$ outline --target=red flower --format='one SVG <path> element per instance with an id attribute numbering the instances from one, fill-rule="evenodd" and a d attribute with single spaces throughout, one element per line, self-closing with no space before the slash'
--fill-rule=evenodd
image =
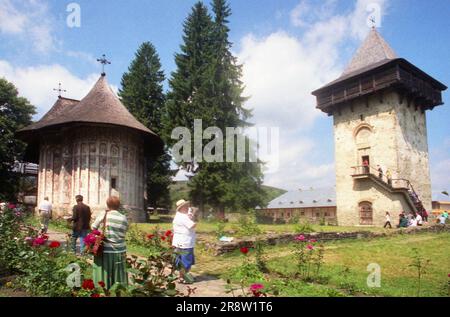
<path id="1" fill-rule="evenodd" d="M 49 236 L 44 234 L 40 236 L 42 239 L 47 240 L 49 239 Z"/>
<path id="2" fill-rule="evenodd" d="M 249 249 L 246 247 L 241 247 L 240 250 L 241 253 L 245 255 L 249 252 Z"/>
<path id="3" fill-rule="evenodd" d="M 314 239 L 312 239 L 308 241 L 311 243 L 314 243 L 318 241 Z"/>
<path id="4" fill-rule="evenodd" d="M 89 297 L 95 298 L 99 298 L 100 296 L 100 294 L 95 293 L 93 294 Z"/>
<path id="5" fill-rule="evenodd" d="M 172 231 L 171 230 L 167 230 L 165 233 L 165 236 L 168 237 L 172 235 Z"/>
<path id="6" fill-rule="evenodd" d="M 147 239 L 151 240 L 152 239 L 153 239 L 155 235 L 153 234 L 148 234 L 147 237 Z"/>
<path id="7" fill-rule="evenodd" d="M 84 280 L 82 284 L 82 288 L 86 290 L 93 290 L 95 287 L 95 285 L 92 279 L 86 279 L 88 280 Z"/>
<path id="8" fill-rule="evenodd" d="M 103 281 L 99 281 L 98 284 L 101 286 L 99 287 L 105 288 L 105 283 Z"/>
<path id="9" fill-rule="evenodd" d="M 15 209 L 16 207 L 16 205 L 11 203 L 9 203 L 7 207 L 9 209 Z"/>
<path id="10" fill-rule="evenodd" d="M 49 246 L 51 248 L 57 248 L 61 246 L 60 242 L 56 241 L 52 241 Z"/>
<path id="11" fill-rule="evenodd" d="M 162 237 L 160 237 L 162 241 L 163 239 L 163 242 L 166 238 L 166 236 L 161 236 Z"/>

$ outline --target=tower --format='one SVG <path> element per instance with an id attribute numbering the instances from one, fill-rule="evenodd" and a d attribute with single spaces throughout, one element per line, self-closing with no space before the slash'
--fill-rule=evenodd
<path id="1" fill-rule="evenodd" d="M 312 93 L 316 97 L 318 109 L 333 117 L 334 125 L 337 219 L 339 225 L 381 225 L 384 221 L 385 212 L 389 211 L 393 216 L 403 211 L 408 212 L 419 212 L 423 210 L 431 210 L 431 185 L 429 172 L 426 111 L 443 104 L 441 94 L 447 87 L 404 59 L 398 57 L 377 31 L 373 28 L 341 76 L 337 79 Z"/>
<path id="2" fill-rule="evenodd" d="M 162 140 L 132 116 L 107 84 L 106 76 L 103 72 L 100 78 L 91 90 L 81 101 L 65 98 L 60 96 L 51 109 L 38 121 L 18 132 L 18 137 L 27 143 L 25 161 L 39 163 L 38 186 L 38 205 L 46 196 L 52 201 L 55 216 L 61 216 L 70 213 L 76 195 L 81 194 L 94 213 L 106 209 L 105 203 L 108 196 L 113 195 L 120 197 L 122 205 L 131 212 L 130 218 L 135 221 L 145 221 L 144 203 L 146 178 L 145 168 L 146 159 L 162 151 Z"/>

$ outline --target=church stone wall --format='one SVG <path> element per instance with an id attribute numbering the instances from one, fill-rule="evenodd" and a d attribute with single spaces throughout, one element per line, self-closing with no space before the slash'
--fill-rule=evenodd
<path id="1" fill-rule="evenodd" d="M 418 110 L 413 114 L 414 107 L 407 108 L 405 102 L 401 105 L 399 96 L 394 90 L 371 96 L 367 99 L 362 98 L 355 100 L 350 105 L 341 106 L 340 115 L 337 110 L 334 114 L 334 126 L 336 173 L 337 217 L 338 225 L 360 225 L 360 203 L 367 202 L 372 204 L 373 216 L 373 225 L 383 225 L 385 212 L 390 210 L 392 220 L 395 221 L 398 212 L 411 210 L 402 194 L 392 193 L 368 179 L 353 179 L 354 171 L 351 167 L 362 165 L 362 156 L 369 156 L 371 166 L 380 165 L 384 171 L 389 168 L 393 179 L 400 178 L 405 178 L 410 180 L 424 200 L 430 197 L 430 186 L 426 134 L 425 115 Z M 425 207 L 429 208 L 426 201 Z"/>
<path id="2" fill-rule="evenodd" d="M 135 221 L 145 221 L 144 204 L 145 181 L 143 143 L 139 135 L 128 130 L 120 128 L 92 127 L 83 127 L 50 134 L 41 139 L 39 172 L 38 203 L 47 195 L 54 206 L 54 216 L 61 216 L 71 213 L 71 209 L 75 202 L 75 196 L 79 194 L 84 195 L 84 201 L 96 213 L 106 208 L 106 199 L 111 195 L 119 196 L 124 207 L 133 211 L 131 217 Z"/>

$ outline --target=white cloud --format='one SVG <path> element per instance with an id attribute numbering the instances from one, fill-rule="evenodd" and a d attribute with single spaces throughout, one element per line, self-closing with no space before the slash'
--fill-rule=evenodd
<path id="1" fill-rule="evenodd" d="M 53 34 L 53 19 L 46 4 L 42 1 L 28 0 L 13 1 L 7 0 L 0 0 L 0 33 L 10 37 L 10 39 L 21 41 L 26 44 L 30 43 L 35 51 L 42 53 L 47 53 L 56 48 L 57 42 Z"/>
<path id="2" fill-rule="evenodd" d="M 0 59 L 0 76 L 5 78 L 17 87 L 21 96 L 25 97 L 33 104 L 37 107 L 38 114 L 34 117 L 39 120 L 50 108 L 56 100 L 58 94 L 53 89 L 58 87 L 58 83 L 62 83 L 63 88 L 68 91 L 62 95 L 75 99 L 81 99 L 86 95 L 98 79 L 98 74 L 90 74 L 84 78 L 80 78 L 74 75 L 68 70 L 62 66 L 57 64 L 51 65 L 45 65 L 30 67 L 15 67 L 6 61 Z M 113 90 L 117 91 L 117 87 L 113 87 Z"/>
<path id="3" fill-rule="evenodd" d="M 367 19 L 373 12 L 369 10 L 374 3 L 381 9 L 380 16 L 384 15 L 388 0 L 358 0 L 352 10 L 346 14 L 336 12 L 336 0 L 330 0 L 319 3 L 305 0 L 300 2 L 290 13 L 291 24 L 302 29 L 303 33 L 301 38 L 281 30 L 260 38 L 250 33 L 241 39 L 241 49 L 237 54 L 239 60 L 243 65 L 243 81 L 246 87 L 244 94 L 251 97 L 246 106 L 253 109 L 252 121 L 258 126 L 280 126 L 280 164 L 277 173 L 267 174 L 265 178 L 266 184 L 292 189 L 301 186 L 334 186 L 334 166 L 332 157 L 317 161 L 313 161 L 324 149 L 317 145 L 318 138 L 312 139 L 304 135 L 314 127 L 316 119 L 325 115 L 315 108 L 315 98 L 310 93 L 339 76 L 346 61 L 342 60 L 342 52 L 350 46 L 353 51 L 370 29 L 367 24 Z"/>

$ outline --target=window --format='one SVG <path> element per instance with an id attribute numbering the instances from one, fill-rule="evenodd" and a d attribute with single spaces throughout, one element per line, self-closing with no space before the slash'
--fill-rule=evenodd
<path id="1" fill-rule="evenodd" d="M 365 201 L 359 203 L 360 217 L 360 224 L 363 225 L 372 225 L 373 221 L 373 216 L 372 203 Z"/>
<path id="2" fill-rule="evenodd" d="M 112 189 L 116 189 L 117 187 L 117 181 L 115 177 L 111 178 L 111 187 Z"/>

